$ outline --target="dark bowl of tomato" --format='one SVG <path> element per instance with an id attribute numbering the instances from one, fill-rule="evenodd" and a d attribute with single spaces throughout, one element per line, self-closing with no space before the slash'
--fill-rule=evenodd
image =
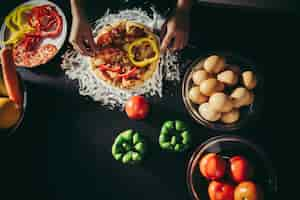
<path id="1" fill-rule="evenodd" d="M 198 146 L 192 155 L 189 161 L 186 173 L 186 178 L 188 190 L 193 200 L 216 200 L 221 197 L 227 199 L 237 200 L 245 198 L 251 200 L 274 199 L 277 191 L 277 177 L 272 164 L 265 152 L 260 147 L 248 140 L 237 136 L 225 135 L 211 138 Z"/>

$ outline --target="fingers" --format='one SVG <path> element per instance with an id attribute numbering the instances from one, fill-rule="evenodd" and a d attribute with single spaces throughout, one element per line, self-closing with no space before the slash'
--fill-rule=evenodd
<path id="1" fill-rule="evenodd" d="M 84 55 L 84 52 L 79 48 L 77 44 L 72 44 L 74 49 L 75 50 L 81 54 L 82 55 Z"/>
<path id="2" fill-rule="evenodd" d="M 163 53 L 167 50 L 168 46 L 172 51 L 177 51 L 181 50 L 187 45 L 188 41 L 188 35 L 189 35 L 187 31 L 177 30 L 178 31 L 173 31 L 167 30 L 167 32 L 163 39 L 161 46 L 161 52 Z M 170 47 L 170 44 L 173 38 L 174 38 L 174 42 L 172 45 L 172 47 Z M 162 32 L 165 32 L 163 29 Z M 168 29 L 167 26 L 166 28 Z M 164 30 L 164 27 L 163 28 Z"/>
<path id="3" fill-rule="evenodd" d="M 93 53 L 87 49 L 86 45 L 84 44 L 84 40 L 80 40 L 75 43 L 73 43 L 73 46 L 75 50 L 76 50 L 81 54 L 87 56 L 93 56 Z"/>
<path id="4" fill-rule="evenodd" d="M 167 32 L 167 33 L 163 39 L 161 46 L 161 50 L 163 54 L 164 53 L 168 47 L 168 46 L 170 43 L 173 37 L 173 33 Z"/>
<path id="5" fill-rule="evenodd" d="M 188 45 L 189 37 L 189 33 L 187 32 L 185 32 L 185 38 L 184 36 L 185 39 L 183 44 L 183 48 L 187 46 Z"/>
<path id="6" fill-rule="evenodd" d="M 87 38 L 85 39 L 87 39 L 87 43 L 90 48 L 92 54 L 95 54 L 97 50 L 97 47 L 95 42 L 91 31 L 90 30 L 87 34 Z"/>
<path id="7" fill-rule="evenodd" d="M 161 26 L 160 37 L 162 39 L 164 37 L 167 31 L 167 23 L 164 23 L 162 27 Z"/>
<path id="8" fill-rule="evenodd" d="M 96 48 L 97 48 L 92 35 L 91 33 L 86 33 L 79 36 L 75 39 L 70 38 L 70 42 L 73 46 L 73 48 L 81 54 L 87 56 L 94 56 L 96 52 Z"/>
<path id="9" fill-rule="evenodd" d="M 174 46 L 173 44 L 172 50 L 174 51 L 181 50 L 183 48 L 184 38 L 184 33 L 182 32 L 178 32 L 175 37 Z"/>
<path id="10" fill-rule="evenodd" d="M 76 39 L 70 39 L 70 43 L 74 46 L 72 47 L 81 54 L 87 56 L 95 56 L 96 50 L 97 52 L 97 47 L 93 38 L 92 33 L 88 33 L 84 34 L 80 37 Z"/>
<path id="11" fill-rule="evenodd" d="M 186 46 L 188 42 L 188 32 L 177 32 L 175 36 L 175 39 L 174 44 L 172 48 L 172 51 L 177 51 L 181 50 L 186 47 Z"/>

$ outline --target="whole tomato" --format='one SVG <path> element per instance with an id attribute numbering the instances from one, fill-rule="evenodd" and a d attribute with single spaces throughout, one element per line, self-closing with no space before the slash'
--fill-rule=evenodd
<path id="1" fill-rule="evenodd" d="M 143 119 L 148 115 L 149 111 L 149 105 L 146 99 L 142 96 L 133 96 L 126 102 L 125 106 L 125 110 L 127 114 L 127 116 L 131 119 L 133 119 L 138 120 Z"/>
<path id="2" fill-rule="evenodd" d="M 262 200 L 263 198 L 261 190 L 259 189 L 257 185 L 250 181 L 244 181 L 246 182 L 242 182 L 235 188 L 234 195 L 234 200 Z"/>
<path id="3" fill-rule="evenodd" d="M 244 181 L 248 180 L 252 176 L 253 172 L 252 168 L 250 164 L 247 160 L 247 159 L 242 156 L 234 156 L 229 160 L 230 166 L 230 175 L 233 180 L 238 183 Z"/>
<path id="4" fill-rule="evenodd" d="M 203 157 L 200 161 L 199 165 L 200 169 L 200 171 L 204 177 L 208 178 L 206 179 L 214 180 L 222 178 L 224 176 L 226 167 L 226 163 L 224 159 L 220 156 L 214 153 L 209 153 Z"/>
<path id="5" fill-rule="evenodd" d="M 211 200 L 235 200 L 234 197 L 234 187 L 231 185 L 223 182 L 213 181 L 209 184 L 208 191 L 208 192 L 210 199 Z"/>

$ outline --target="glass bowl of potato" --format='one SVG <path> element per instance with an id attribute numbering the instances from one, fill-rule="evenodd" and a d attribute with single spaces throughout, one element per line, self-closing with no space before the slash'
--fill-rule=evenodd
<path id="1" fill-rule="evenodd" d="M 194 120 L 208 128 L 219 131 L 231 131 L 239 129 L 250 121 L 256 118 L 261 109 L 263 102 L 263 78 L 257 69 L 257 66 L 250 60 L 242 56 L 230 53 L 214 53 L 198 57 L 190 66 L 187 70 L 184 77 L 182 87 L 182 95 L 185 106 L 188 112 Z"/>

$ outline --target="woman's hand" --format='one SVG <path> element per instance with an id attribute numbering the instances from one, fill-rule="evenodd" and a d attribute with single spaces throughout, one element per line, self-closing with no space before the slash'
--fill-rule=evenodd
<path id="1" fill-rule="evenodd" d="M 70 34 L 69 41 L 73 46 L 73 48 L 83 55 L 90 56 L 94 56 L 96 52 L 96 46 L 92 33 L 92 29 L 90 25 L 83 15 L 81 10 L 80 9 L 80 0 L 71 0 L 71 5 L 72 15 L 73 17 L 71 30 Z"/>
<path id="2" fill-rule="evenodd" d="M 73 17 L 71 32 L 70 34 L 69 41 L 73 46 L 73 48 L 83 55 L 90 56 L 94 56 L 96 51 L 96 46 L 95 42 L 93 38 L 91 26 L 89 24 L 85 19 L 77 17 Z"/>
<path id="3" fill-rule="evenodd" d="M 161 46 L 161 52 L 165 52 L 168 47 L 173 51 L 181 50 L 182 49 L 186 46 L 188 42 L 189 32 L 190 27 L 189 26 L 190 19 L 189 18 L 189 12 L 186 10 L 179 9 L 177 8 L 175 13 L 164 25 L 162 31 L 163 38 Z"/>

